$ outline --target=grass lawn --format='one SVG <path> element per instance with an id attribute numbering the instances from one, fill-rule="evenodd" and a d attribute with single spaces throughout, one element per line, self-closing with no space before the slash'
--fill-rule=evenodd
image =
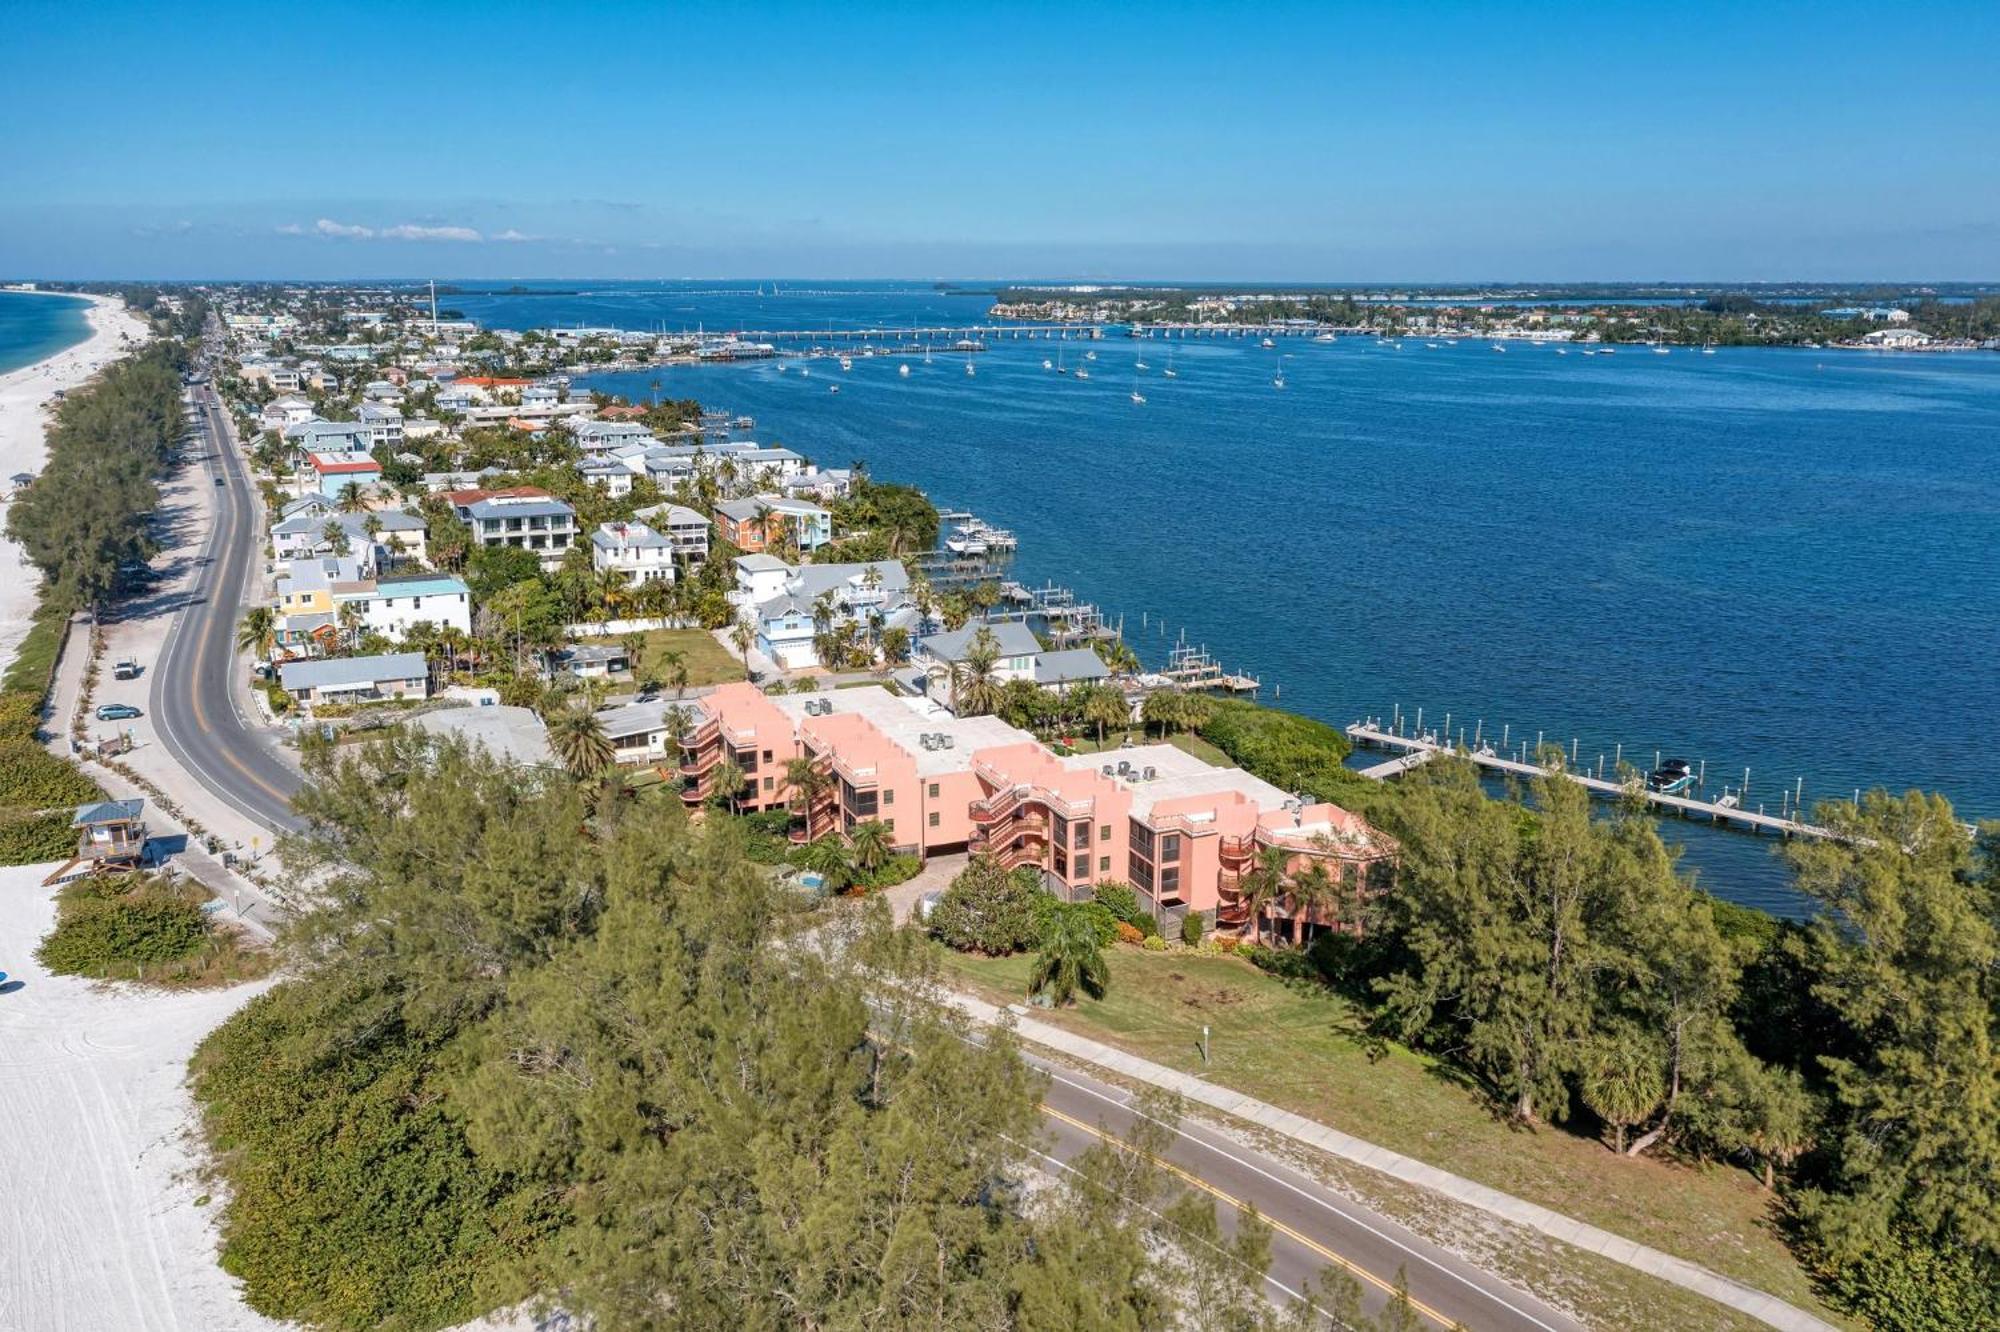
<path id="1" fill-rule="evenodd" d="M 1523 1129 L 1508 1122 L 1451 1067 L 1398 1046 L 1372 1061 L 1358 1036 L 1359 1011 L 1338 995 L 1278 980 L 1239 959 L 1190 953 L 1151 953 L 1122 945 L 1107 953 L 1111 977 L 1107 998 L 1036 1016 L 1184 1072 L 1195 1074 L 1429 1163 L 1709 1267 L 1839 1323 L 1845 1321 L 1822 1306 L 1776 1231 L 1776 1203 L 1745 1170 L 1722 1165 L 1686 1165 L 1618 1158 L 1603 1146 L 1554 1128 Z M 1019 1002 L 1025 991 L 1031 956 L 987 959 L 943 950 L 946 972 L 993 1002 Z M 1211 1064 L 1204 1069 L 1197 1046 L 1202 1024 L 1211 1026 Z"/>
<path id="2" fill-rule="evenodd" d="M 652 673 L 671 686 L 665 661 L 666 652 L 681 652 L 684 656 L 689 686 L 702 686 L 744 680 L 742 661 L 723 646 L 707 631 L 699 629 L 660 629 L 646 632 L 639 673 Z"/>
<path id="3" fill-rule="evenodd" d="M 1220 767 L 1232 767 L 1237 766 L 1220 749 L 1191 732 L 1167 736 L 1165 742 L 1212 765 Z M 1108 732 L 1106 739 L 1101 744 L 1093 735 L 1085 734 L 1074 737 L 1073 749 L 1080 753 L 1113 752 L 1121 747 L 1124 735 Z M 1130 734 L 1135 744 L 1157 743 L 1154 739 L 1135 731 Z"/>

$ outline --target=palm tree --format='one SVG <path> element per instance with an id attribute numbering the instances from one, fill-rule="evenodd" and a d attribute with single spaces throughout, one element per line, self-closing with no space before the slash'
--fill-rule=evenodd
<path id="1" fill-rule="evenodd" d="M 970 716 L 990 714 L 999 705 L 1003 686 L 995 674 L 999 657 L 999 643 L 991 629 L 982 625 L 975 633 L 963 660 L 955 666 L 953 677 L 953 699 L 955 711 L 962 715 Z"/>
<path id="2" fill-rule="evenodd" d="M 1135 651 L 1122 639 L 1109 640 L 1101 639 L 1094 644 L 1099 655 L 1113 675 L 1138 673 L 1141 664 Z"/>
<path id="3" fill-rule="evenodd" d="M 892 836 L 886 824 L 878 820 L 867 820 L 856 825 L 850 833 L 855 864 L 864 874 L 871 874 L 889 860 L 893 852 Z"/>
<path id="4" fill-rule="evenodd" d="M 800 757 L 789 760 L 785 767 L 785 780 L 790 792 L 791 803 L 804 821 L 808 839 L 812 838 L 811 810 L 819 798 L 830 788 L 832 779 L 810 758 Z"/>
<path id="5" fill-rule="evenodd" d="M 269 606 L 255 606 L 246 611 L 238 627 L 236 643 L 239 650 L 254 652 L 268 660 L 275 642 L 276 613 Z"/>
<path id="6" fill-rule="evenodd" d="M 1043 994 L 1053 1007 L 1071 1005 L 1079 988 L 1093 998 L 1102 999 L 1108 986 L 1108 972 L 1093 920 L 1083 911 L 1062 908 L 1054 912 L 1047 923 L 1029 980 L 1029 995 Z"/>
<path id="7" fill-rule="evenodd" d="M 883 659 L 892 666 L 907 660 L 910 650 L 910 635 L 908 630 L 899 626 L 892 626 L 881 630 L 880 643 Z"/>
<path id="8" fill-rule="evenodd" d="M 1338 898 L 1338 886 L 1323 864 L 1315 859 L 1293 879 L 1290 900 L 1293 919 L 1293 943 L 1295 947 L 1303 942 L 1303 930 L 1308 917 L 1336 905 Z"/>
<path id="9" fill-rule="evenodd" d="M 339 488 L 336 504 L 338 511 L 345 513 L 360 513 L 368 507 L 364 489 L 359 482 L 350 481 Z"/>
<path id="10" fill-rule="evenodd" d="M 803 865 L 820 875 L 824 891 L 830 896 L 844 891 L 854 880 L 854 866 L 848 848 L 840 837 L 826 837 L 810 844 L 802 851 L 800 858 Z"/>
<path id="11" fill-rule="evenodd" d="M 572 776 L 581 780 L 600 772 L 611 764 L 615 756 L 615 749 L 596 714 L 586 707 L 567 707 L 554 714 L 547 723 L 548 740 L 558 759 Z"/>
<path id="12" fill-rule="evenodd" d="M 1103 742 L 1107 727 L 1128 725 L 1130 718 L 1130 708 L 1122 692 L 1112 686 L 1098 686 L 1079 691 L 1087 694 L 1080 705 L 1080 714 L 1083 721 L 1096 727 L 1099 743 Z"/>
<path id="13" fill-rule="evenodd" d="M 320 529 L 320 542 L 332 553 L 337 556 L 344 556 L 350 553 L 350 542 L 345 527 L 336 520 L 330 519 Z"/>
<path id="14" fill-rule="evenodd" d="M 336 619 L 340 629 L 347 638 L 349 648 L 357 646 L 360 640 L 362 624 L 362 615 L 359 605 L 353 601 L 346 601 L 339 606 Z"/>
<path id="15" fill-rule="evenodd" d="M 730 640 L 742 659 L 746 680 L 754 680 L 754 674 L 750 668 L 749 653 L 755 641 L 755 635 L 748 623 L 738 620 L 730 631 Z"/>
<path id="16" fill-rule="evenodd" d="M 455 675 L 468 646 L 469 640 L 465 632 L 453 627 L 447 627 L 440 631 L 438 642 L 439 648 L 445 655 L 447 677 Z"/>
<path id="17" fill-rule="evenodd" d="M 1289 854 L 1280 848 L 1268 847 L 1259 853 L 1255 866 L 1242 879 L 1241 894 L 1250 917 L 1254 941 L 1261 943 L 1263 938 L 1263 917 L 1271 904 L 1284 896 L 1288 878 Z"/>
<path id="18" fill-rule="evenodd" d="M 666 650 L 661 655 L 660 665 L 664 668 L 666 679 L 675 689 L 677 699 L 683 697 L 690 680 L 686 651 L 680 650 Z"/>

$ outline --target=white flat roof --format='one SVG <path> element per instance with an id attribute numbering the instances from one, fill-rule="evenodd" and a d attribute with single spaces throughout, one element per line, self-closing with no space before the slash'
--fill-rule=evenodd
<path id="1" fill-rule="evenodd" d="M 1134 774 L 1143 774 L 1149 766 L 1157 774 L 1150 780 L 1130 774 L 1114 778 L 1132 795 L 1132 813 L 1145 818 L 1158 802 L 1192 796 L 1242 794 L 1261 812 L 1281 809 L 1292 795 L 1240 768 L 1216 767 L 1170 744 L 1153 744 L 1092 754 L 1078 754 L 1057 758 L 1065 768 L 1077 771 L 1100 771 L 1107 765 L 1130 764 Z"/>
<path id="2" fill-rule="evenodd" d="M 925 777 L 969 770 L 972 753 L 980 749 L 1011 745 L 1033 740 L 1033 736 L 991 716 L 958 717 L 928 699 L 899 695 L 874 685 L 844 689 L 831 689 L 819 694 L 775 696 L 770 700 L 798 724 L 807 720 L 805 704 L 831 702 L 833 715 L 861 715 L 914 758 L 919 774 Z M 920 738 L 923 734 L 944 734 L 953 740 L 950 749 L 925 749 Z"/>

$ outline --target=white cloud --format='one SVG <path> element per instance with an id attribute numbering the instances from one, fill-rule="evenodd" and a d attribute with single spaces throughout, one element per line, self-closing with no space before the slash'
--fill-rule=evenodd
<path id="1" fill-rule="evenodd" d="M 504 242 L 532 242 L 542 238 L 525 234 L 517 230 L 510 228 L 493 235 L 492 240 Z"/>
<path id="2" fill-rule="evenodd" d="M 376 233 L 382 238 L 408 240 L 478 242 L 484 239 L 479 230 L 461 226 L 427 226 L 412 224 L 401 224 Z"/>
<path id="3" fill-rule="evenodd" d="M 358 224 L 349 224 L 319 217 L 310 228 L 294 223 L 276 227 L 277 234 L 292 236 L 315 236 L 331 238 L 464 242 L 480 242 L 486 239 L 478 229 L 462 226 L 435 226 L 407 223 L 381 228 Z M 511 231 L 496 239 L 513 240 L 531 239 Z"/>

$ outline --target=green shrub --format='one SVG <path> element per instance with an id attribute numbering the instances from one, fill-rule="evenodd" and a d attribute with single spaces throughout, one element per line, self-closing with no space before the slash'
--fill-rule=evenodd
<path id="1" fill-rule="evenodd" d="M 1118 918 L 1102 903 L 1094 900 L 1080 903 L 1067 903 L 1045 891 L 1035 904 L 1036 938 L 1037 945 L 1047 936 L 1051 923 L 1056 916 L 1065 913 L 1079 914 L 1088 920 L 1095 934 L 1100 948 L 1107 947 L 1117 940 Z"/>
<path id="2" fill-rule="evenodd" d="M 1156 917 L 1142 908 L 1135 890 L 1121 881 L 1107 880 L 1096 886 L 1094 899 L 1111 911 L 1115 919 L 1126 923 L 1139 930 L 1143 937 L 1160 933 Z"/>
<path id="3" fill-rule="evenodd" d="M 1158 935 L 1154 934 L 1146 937 L 1142 946 L 1145 951 L 1162 952 L 1166 950 L 1166 941 Z"/>
<path id="4" fill-rule="evenodd" d="M 78 842 L 77 835 L 70 825 L 70 816 L 62 813 L 36 814 L 15 811 L 0 817 L 0 865 L 36 864 L 65 858 L 73 854 Z"/>
<path id="5" fill-rule="evenodd" d="M 1204 929 L 1204 918 L 1197 913 L 1190 911 L 1183 919 L 1180 932 L 1183 943 L 1191 947 L 1198 947 L 1202 940 Z"/>
<path id="6" fill-rule="evenodd" d="M 1309 718 L 1242 700 L 1216 699 L 1213 715 L 1200 734 L 1223 751 L 1232 761 L 1260 778 L 1289 791 L 1302 791 L 1316 798 L 1335 801 L 1374 785 L 1343 765 L 1352 744 L 1337 728 Z"/>
<path id="7" fill-rule="evenodd" d="M 989 857 L 976 855 L 941 896 L 929 919 L 930 931 L 946 945 L 961 951 L 976 951 L 995 957 L 1034 948 L 1040 937 L 1038 910 L 1043 900 L 1054 900 L 1042 889 L 1037 872 L 1025 867 L 1008 873 Z"/>
<path id="8" fill-rule="evenodd" d="M 1323 979 L 1317 967 L 1306 951 L 1292 949 L 1281 949 L 1253 943 L 1244 945 L 1238 950 L 1239 954 L 1261 970 L 1288 980 L 1302 980 L 1318 982 Z"/>
<path id="9" fill-rule="evenodd" d="M 916 855 L 905 853 L 895 855 L 871 872 L 863 873 L 857 872 L 856 881 L 858 886 L 868 889 L 884 889 L 906 882 L 917 875 L 923 867 L 923 861 Z"/>
<path id="10" fill-rule="evenodd" d="M 0 806 L 34 809 L 70 807 L 104 798 L 104 793 L 74 765 L 53 755 L 31 738 L 0 739 Z"/>
<path id="11" fill-rule="evenodd" d="M 129 976 L 145 967 L 192 957 L 209 941 L 209 923 L 200 906 L 205 894 L 148 877 L 111 876 L 84 879 L 62 890 L 56 930 L 41 944 L 37 956 L 53 973 L 92 976 Z"/>

